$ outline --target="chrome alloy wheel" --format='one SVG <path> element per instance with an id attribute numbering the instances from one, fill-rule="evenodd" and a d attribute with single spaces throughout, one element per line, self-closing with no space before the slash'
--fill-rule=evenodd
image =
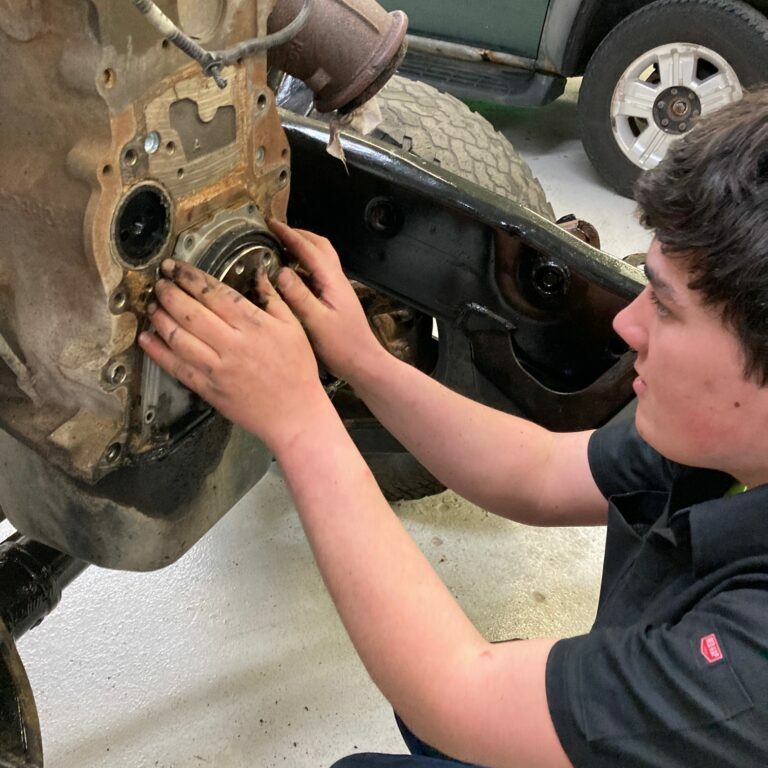
<path id="1" fill-rule="evenodd" d="M 672 142 L 690 129 L 700 115 L 705 115 L 741 99 L 743 92 L 739 79 L 731 65 L 715 51 L 700 45 L 685 43 L 671 43 L 646 51 L 627 68 L 617 84 L 611 102 L 611 119 L 613 136 L 624 154 L 637 166 L 645 170 L 653 168 L 660 162 Z"/>

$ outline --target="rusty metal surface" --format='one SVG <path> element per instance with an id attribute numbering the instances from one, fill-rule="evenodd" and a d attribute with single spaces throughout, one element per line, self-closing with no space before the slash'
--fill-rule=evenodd
<path id="1" fill-rule="evenodd" d="M 4 623 L 0 619 L 0 768 L 43 768 L 43 750 L 38 715 L 32 691 L 27 676 L 11 635 Z"/>
<path id="2" fill-rule="evenodd" d="M 458 60 L 472 62 L 485 61 L 524 70 L 534 70 L 536 61 L 526 57 L 485 48 L 485 49 L 458 43 L 415 35 L 407 35 L 409 49 L 411 50 Z"/>
<path id="3" fill-rule="evenodd" d="M 432 336 L 432 319 L 408 306 L 357 281 L 351 282 L 367 316 L 372 329 L 379 342 L 394 356 L 402 361 L 426 371 L 432 370 L 436 358 Z"/>
<path id="4" fill-rule="evenodd" d="M 130 4 L 45 3 L 46 31 L 25 43 L 11 41 L 0 47 L 3 70 L 17 73 L 4 90 L 3 141 L 0 154 L 0 228 L 4 255 L 0 283 L 11 300 L 3 305 L 0 333 L 28 370 L 38 407 L 21 395 L 17 407 L 0 415 L 3 426 L 74 477 L 93 483 L 132 456 L 158 447 L 137 439 L 138 427 L 131 419 L 143 361 L 135 346 L 137 331 L 146 324 L 144 312 L 159 260 L 171 253 L 179 234 L 239 200 L 255 204 L 265 218 L 284 215 L 287 198 L 288 149 L 266 81 L 266 57 L 257 57 L 228 73 L 230 85 L 222 92 L 175 51 L 167 48 Z M 126 193 L 143 181 L 150 181 L 170 200 L 170 231 L 162 248 L 143 265 L 127 264 L 115 247 L 114 218 Z M 219 13 L 196 11 L 184 3 L 182 16 L 197 30 L 219 28 L 213 38 L 225 43 L 249 15 L 251 26 L 259 24 L 259 13 L 250 2 L 220 4 Z M 11 391 L 16 383 L 5 366 L 2 391 Z M 109 449 L 120 445 L 122 459 L 110 462 Z M 263 29 L 271 5 L 258 5 Z M 158 139 L 158 147 L 145 146 L 149 137 Z M 109 374 L 120 367 L 119 381 Z"/>
<path id="5" fill-rule="evenodd" d="M 597 230 L 590 222 L 580 219 L 573 215 L 569 215 L 558 220 L 558 225 L 568 232 L 587 244 L 596 249 L 600 249 L 601 243 L 599 234 Z"/>
<path id="6" fill-rule="evenodd" d="M 229 85 L 222 92 L 180 53 L 161 40 L 130 3 L 27 1 L 22 5 L 0 2 L 0 67 L 13 75 L 4 82 L 0 153 L 0 350 L 0 428 L 4 429 L 0 493 L 15 527 L 81 557 L 115 567 L 154 568 L 175 558 L 212 524 L 266 469 L 265 451 L 251 445 L 244 454 L 263 456 L 246 468 L 227 467 L 239 458 L 227 449 L 228 429 L 193 481 L 198 493 L 213 493 L 209 482 L 218 476 L 222 487 L 206 500 L 166 498 L 168 515 L 186 523 L 165 543 L 143 539 L 165 535 L 158 525 L 141 525 L 157 512 L 137 493 L 118 499 L 102 485 L 112 472 L 125 475 L 171 451 L 175 437 L 166 430 L 146 430 L 139 405 L 144 359 L 135 343 L 138 332 L 148 324 L 145 313 L 160 259 L 172 253 L 180 235 L 208 220 L 215 212 L 246 203 L 256 207 L 261 220 L 285 216 L 290 182 L 289 150 L 268 84 L 265 53 L 227 70 Z M 247 36 L 266 34 L 272 1 L 228 0 L 206 5 L 166 0 L 163 10 L 215 46 L 224 47 Z M 129 260 L 121 249 L 121 212 L 141 185 L 156 191 L 167 224 L 149 257 Z M 90 514 L 99 523 L 88 529 Z"/>
<path id="7" fill-rule="evenodd" d="M 370 87 L 376 82 L 380 88 L 387 82 L 381 74 L 391 74 L 391 62 L 404 53 L 402 49 L 407 27 L 407 17 L 400 11 L 388 13 L 374 0 L 315 0 L 315 6 L 308 24 L 292 41 L 270 52 L 270 63 L 305 82 L 315 94 L 316 108 L 322 113 L 359 103 L 362 94 L 369 98 L 375 93 Z M 301 0 L 285 0 L 277 4 L 269 20 L 270 30 L 283 28 L 296 16 L 302 5 Z"/>

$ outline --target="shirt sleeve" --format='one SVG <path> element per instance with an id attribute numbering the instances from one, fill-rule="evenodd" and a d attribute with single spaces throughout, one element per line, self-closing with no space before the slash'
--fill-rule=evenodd
<path id="1" fill-rule="evenodd" d="M 607 425 L 593 433 L 588 446 L 588 460 L 593 477 L 601 493 L 607 498 L 617 494 L 640 489 L 667 491 L 680 472 L 681 466 L 668 460 L 645 442 L 639 434 L 633 421 Z"/>
<path id="2" fill-rule="evenodd" d="M 653 627 L 603 628 L 587 635 L 562 640 L 554 645 L 547 662 L 546 683 L 549 708 L 560 742 L 575 768 L 614 768 L 618 765 L 651 768 L 737 767 L 746 768 L 768 765 L 768 664 L 762 648 L 767 625 L 763 618 L 764 590 L 722 594 L 709 607 L 689 612 L 678 624 Z"/>

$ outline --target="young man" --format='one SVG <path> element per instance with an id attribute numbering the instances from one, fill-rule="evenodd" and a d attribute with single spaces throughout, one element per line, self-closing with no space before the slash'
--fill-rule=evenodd
<path id="1" fill-rule="evenodd" d="M 314 293 L 290 270 L 281 271 L 276 291 L 262 279 L 263 310 L 189 266 L 166 262 L 153 314 L 156 335 L 142 334 L 140 343 L 149 356 L 231 419 L 262 437 L 279 461 L 329 591 L 370 675 L 415 735 L 406 734 L 419 757 L 358 755 L 338 762 L 339 768 L 406 765 L 446 768 L 459 760 L 475 765 L 544 768 L 628 766 L 767 766 L 768 760 L 768 405 L 768 92 L 761 92 L 704 121 L 677 144 L 659 168 L 638 183 L 637 197 L 645 222 L 656 234 L 647 257 L 648 287 L 615 320 L 616 331 L 637 351 L 636 424 L 559 435 L 463 398 L 387 354 L 377 342 L 327 240 L 274 223 L 274 230 L 311 275 Z M 593 630 L 583 637 L 488 644 L 475 630 L 392 513 L 319 384 L 308 335 L 327 368 L 350 383 L 382 423 L 446 485 L 487 510 L 534 525 L 608 525 L 600 607 Z M 729 494 L 735 482 L 750 487 L 745 493 Z M 461 434 L 461 456 L 451 449 Z"/>

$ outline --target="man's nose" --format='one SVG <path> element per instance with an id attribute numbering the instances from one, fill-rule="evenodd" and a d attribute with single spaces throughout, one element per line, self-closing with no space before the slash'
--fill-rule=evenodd
<path id="1" fill-rule="evenodd" d="M 647 344 L 647 332 L 643 317 L 642 307 L 643 293 L 637 297 L 614 317 L 613 326 L 616 333 L 633 349 L 637 351 L 643 351 Z"/>

